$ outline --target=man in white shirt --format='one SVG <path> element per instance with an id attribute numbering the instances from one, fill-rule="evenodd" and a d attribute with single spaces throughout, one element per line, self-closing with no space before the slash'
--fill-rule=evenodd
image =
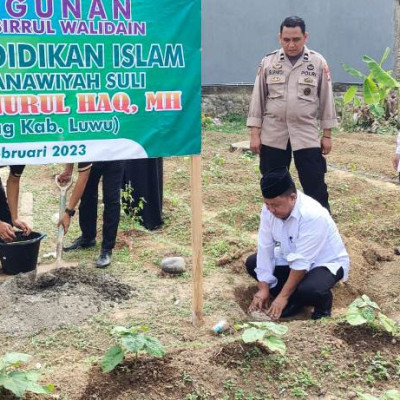
<path id="1" fill-rule="evenodd" d="M 286 166 L 265 172 L 261 180 L 261 189 L 265 203 L 262 209 L 258 242 L 258 252 L 247 259 L 246 264 L 248 273 L 258 281 L 258 291 L 253 298 L 249 311 L 264 311 L 274 320 L 296 314 L 305 305 L 315 306 L 311 318 L 316 319 L 331 316 L 332 300 L 331 288 L 341 279 L 346 280 L 348 276 L 349 258 L 336 226 L 328 211 L 312 198 L 296 190 L 295 185 Z M 271 294 L 274 298 L 270 306 L 265 310 Z"/>

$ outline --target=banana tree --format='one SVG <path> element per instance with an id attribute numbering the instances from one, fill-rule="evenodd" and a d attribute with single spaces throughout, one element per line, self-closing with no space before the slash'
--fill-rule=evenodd
<path id="1" fill-rule="evenodd" d="M 366 63 L 370 73 L 367 75 L 347 64 L 342 64 L 343 69 L 351 75 L 363 81 L 363 97 L 364 101 L 368 106 L 370 111 L 375 117 L 380 118 L 384 117 L 386 112 L 386 102 L 388 97 L 393 90 L 398 92 L 400 87 L 400 82 L 393 78 L 390 71 L 385 71 L 381 66 L 388 57 L 390 53 L 390 49 L 388 46 L 379 62 L 375 61 L 372 57 L 365 55 L 361 59 Z M 347 101 L 351 103 L 356 94 L 356 90 L 349 88 L 350 92 L 347 97 Z"/>

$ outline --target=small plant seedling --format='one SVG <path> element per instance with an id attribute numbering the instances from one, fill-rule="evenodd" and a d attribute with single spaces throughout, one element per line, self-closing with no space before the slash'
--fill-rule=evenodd
<path id="1" fill-rule="evenodd" d="M 286 334 L 288 330 L 287 326 L 278 324 L 273 322 L 266 321 L 264 322 L 251 322 L 243 324 L 239 324 L 235 325 L 235 330 L 244 329 L 242 335 L 242 339 L 244 343 L 259 343 L 265 346 L 273 352 L 277 352 L 284 355 L 286 351 L 286 346 L 282 339 L 277 336 L 282 336 Z"/>
<path id="2" fill-rule="evenodd" d="M 28 362 L 31 357 L 30 355 L 22 353 L 6 353 L 0 360 L 0 396 L 5 389 L 11 392 L 18 398 L 22 397 L 26 392 L 30 392 L 38 394 L 48 394 L 55 388 L 51 384 L 44 386 L 37 383 L 40 376 L 38 372 L 30 370 L 26 371 L 22 371 L 17 369 L 23 364 Z"/>
<path id="3" fill-rule="evenodd" d="M 158 339 L 145 334 L 150 328 L 144 326 L 128 328 L 121 326 L 113 327 L 112 333 L 120 344 L 110 348 L 104 356 L 102 360 L 102 371 L 106 373 L 111 371 L 124 360 L 126 354 L 135 354 L 137 359 L 140 353 L 146 353 L 152 356 L 159 357 L 163 357 L 165 354 L 165 349 Z"/>
<path id="4" fill-rule="evenodd" d="M 346 316 L 346 319 L 349 324 L 355 326 L 364 324 L 368 324 L 375 327 L 382 329 L 389 333 L 393 336 L 397 336 L 399 333 L 399 328 L 398 324 L 384 314 L 380 312 L 380 308 L 377 303 L 371 301 L 367 295 L 362 295 L 362 296 L 353 301 L 348 308 Z"/>
<path id="5" fill-rule="evenodd" d="M 400 400 L 400 391 L 396 390 L 388 390 L 379 397 L 380 398 L 371 395 L 360 392 L 357 392 L 357 398 L 363 400 Z"/>
<path id="6" fill-rule="evenodd" d="M 141 222 L 142 223 L 143 219 L 140 214 L 144 208 L 146 201 L 144 197 L 140 197 L 135 205 L 133 205 L 135 202 L 134 193 L 134 189 L 130 183 L 125 185 L 125 188 L 121 192 L 122 204 L 122 208 L 126 215 L 127 214 L 133 225 L 136 228 L 140 227 Z"/>

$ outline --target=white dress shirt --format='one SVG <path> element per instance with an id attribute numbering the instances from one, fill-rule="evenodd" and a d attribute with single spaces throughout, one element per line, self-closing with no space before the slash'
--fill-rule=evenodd
<path id="1" fill-rule="evenodd" d="M 277 283 L 277 279 L 273 274 L 276 266 L 287 265 L 294 270 L 304 270 L 309 271 L 318 267 L 326 267 L 335 275 L 342 266 L 344 273 L 343 281 L 348 278 L 349 264 L 349 257 L 337 228 L 328 211 L 312 198 L 298 191 L 295 205 L 289 217 L 285 220 L 275 217 L 267 208 L 265 203 L 262 207 L 258 241 L 257 266 L 255 270 L 258 280 L 269 284 L 272 289 Z"/>

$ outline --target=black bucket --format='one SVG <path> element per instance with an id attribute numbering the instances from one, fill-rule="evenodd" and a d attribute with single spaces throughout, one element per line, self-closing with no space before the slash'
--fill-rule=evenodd
<path id="1" fill-rule="evenodd" d="M 27 236 L 23 236 L 22 232 L 16 232 L 16 240 L 12 242 L 5 242 L 0 239 L 0 259 L 4 274 L 15 275 L 19 273 L 32 271 L 36 269 L 38 256 L 39 253 L 40 241 L 47 235 L 36 232 L 31 232 L 31 234 Z"/>

